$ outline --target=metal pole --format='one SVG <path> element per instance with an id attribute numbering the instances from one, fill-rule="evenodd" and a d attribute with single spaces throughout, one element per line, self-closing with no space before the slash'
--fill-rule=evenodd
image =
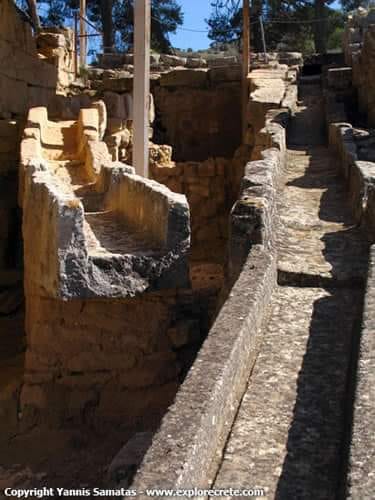
<path id="1" fill-rule="evenodd" d="M 86 35 L 86 26 L 85 22 L 86 12 L 86 0 L 80 0 L 80 67 L 85 69 L 86 65 L 87 44 Z"/>
<path id="2" fill-rule="evenodd" d="M 248 76 L 250 68 L 250 13 L 249 0 L 243 0 L 243 50 L 242 73 L 242 135 L 243 143 L 245 143 L 247 132 L 247 110 L 249 94 L 248 89 Z"/>
<path id="3" fill-rule="evenodd" d="M 266 44 L 265 34 L 264 29 L 263 18 L 264 17 L 260 16 L 260 24 L 262 40 L 263 48 L 264 60 L 267 64 L 268 60 Z"/>
<path id="4" fill-rule="evenodd" d="M 134 133 L 133 156 L 133 165 L 137 174 L 146 177 L 149 175 L 149 119 L 150 97 L 150 47 L 151 25 L 151 7 L 150 0 L 135 0 L 134 11 L 135 16 L 134 37 L 134 106 L 133 121 Z"/>

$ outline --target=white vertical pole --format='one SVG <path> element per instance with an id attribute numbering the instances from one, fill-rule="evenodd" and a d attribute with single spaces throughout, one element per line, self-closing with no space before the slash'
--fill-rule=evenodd
<path id="1" fill-rule="evenodd" d="M 149 110 L 150 104 L 149 100 L 150 86 L 150 51 L 151 11 L 150 0 L 135 0 L 134 17 L 135 26 L 134 31 L 134 92 L 133 124 L 134 130 L 133 159 L 133 165 L 137 174 L 146 177 L 149 175 Z"/>
<path id="2" fill-rule="evenodd" d="M 250 68 L 250 11 L 249 0 L 243 0 L 243 43 L 242 76 L 242 135 L 243 143 L 247 142 L 246 141 L 247 131 L 247 108 L 249 97 L 248 79 L 248 75 Z"/>
<path id="3" fill-rule="evenodd" d="M 80 67 L 85 69 L 86 65 L 87 42 L 86 33 L 86 24 L 85 20 L 86 16 L 86 0 L 80 0 Z"/>

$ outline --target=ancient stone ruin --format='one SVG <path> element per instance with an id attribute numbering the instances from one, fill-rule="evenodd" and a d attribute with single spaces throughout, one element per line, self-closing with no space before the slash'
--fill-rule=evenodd
<path id="1" fill-rule="evenodd" d="M 245 134 L 241 133 L 241 65 L 235 57 L 207 60 L 166 55 L 152 55 L 149 125 L 150 179 L 136 175 L 133 166 L 133 54 L 106 54 L 78 80 L 74 71 L 74 41 L 71 29 L 43 29 L 36 37 L 10 0 L 0 2 L 0 48 L 1 62 L 0 82 L 0 487 L 135 488 L 143 499 L 147 488 L 253 489 L 253 498 L 371 499 L 373 489 L 374 430 L 372 309 L 375 212 L 374 100 L 372 94 L 374 11 L 358 10 L 348 19 L 343 57 L 316 56 L 311 64 L 296 53 L 252 55 Z"/>

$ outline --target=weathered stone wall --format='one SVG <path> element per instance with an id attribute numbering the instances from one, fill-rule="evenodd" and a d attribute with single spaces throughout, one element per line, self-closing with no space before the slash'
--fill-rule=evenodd
<path id="1" fill-rule="evenodd" d="M 228 229 L 229 213 L 238 195 L 241 181 L 244 171 L 245 160 L 240 150 L 233 159 L 219 158 L 210 158 L 203 162 L 197 162 L 173 163 L 169 166 L 161 166 L 156 164 L 151 167 L 151 173 L 154 179 L 168 187 L 173 191 L 185 194 L 189 203 L 191 214 L 192 248 L 191 259 L 195 261 L 211 261 L 222 265 L 226 262 L 227 254 Z"/>
<path id="2" fill-rule="evenodd" d="M 75 55 L 74 38 L 74 34 L 71 29 L 61 28 L 42 28 L 36 39 L 37 49 L 40 59 L 52 66 L 56 69 L 57 79 L 57 91 L 64 93 L 69 86 L 75 79 L 75 66 L 74 61 Z"/>
<path id="3" fill-rule="evenodd" d="M 27 329 L 28 347 L 26 353 L 24 383 L 21 394 L 20 406 L 22 410 L 21 426 L 31 425 L 39 418 L 51 425 L 96 422 L 100 425 L 114 421 L 126 427 L 139 423 L 143 426 L 155 425 L 173 398 L 178 386 L 180 372 L 182 368 L 168 334 L 177 311 L 178 295 L 177 291 L 167 294 L 145 295 L 137 299 L 111 301 L 101 300 L 84 301 L 78 300 L 65 302 L 35 295 L 27 295 Z"/>
<path id="4" fill-rule="evenodd" d="M 366 157 L 367 150 L 362 149 L 365 142 L 369 141 L 371 146 L 373 142 L 373 138 L 370 132 L 367 132 L 362 129 L 355 129 L 348 123 L 331 123 L 329 130 L 329 140 L 331 148 L 337 155 L 339 159 L 342 174 L 346 180 L 349 193 L 349 198 L 352 209 L 358 223 L 365 228 L 367 237 L 371 244 L 375 242 L 375 191 L 374 187 L 375 167 L 375 161 L 369 161 Z"/>
<path id="5" fill-rule="evenodd" d="M 161 132 L 161 142 L 172 145 L 175 161 L 202 161 L 210 157 L 231 157 L 240 144 L 241 132 L 241 99 L 240 70 L 238 66 L 230 66 L 198 70 L 178 70 L 163 74 L 160 79 L 160 85 L 154 87 L 154 94 L 156 110 L 156 122 Z"/>
<path id="6" fill-rule="evenodd" d="M 286 159 L 286 139 L 285 128 L 289 109 L 267 113 L 268 107 L 264 106 L 265 114 L 262 119 L 264 126 L 261 134 L 269 136 L 265 142 L 270 148 L 260 154 L 261 161 L 248 162 L 240 189 L 239 200 L 231 211 L 230 223 L 228 287 L 235 283 L 208 336 L 186 380 L 178 392 L 175 402 L 169 410 L 144 459 L 132 485 L 140 492 L 149 487 L 172 488 L 194 487 L 209 488 L 216 473 L 218 463 L 246 384 L 248 376 L 259 351 L 261 326 L 267 317 L 268 305 L 276 283 L 275 229 L 277 225 L 277 191 Z"/>
<path id="7" fill-rule="evenodd" d="M 151 78 L 151 90 L 155 112 L 150 117 L 150 121 L 154 121 L 154 141 L 160 144 L 172 145 L 174 161 L 203 161 L 210 157 L 232 157 L 241 143 L 241 78 L 240 65 L 227 66 L 195 69 L 178 68 L 164 73 L 152 73 Z M 127 70 L 118 71 L 97 69 L 89 70 L 90 86 L 106 103 L 113 120 L 109 125 L 109 134 L 118 131 L 121 123 L 131 118 L 131 108 L 129 100 L 133 85 L 133 75 Z"/>
<path id="8" fill-rule="evenodd" d="M 28 110 L 32 106 L 46 104 L 50 101 L 57 91 L 63 91 L 73 78 L 72 32 L 68 30 L 42 31 L 37 40 L 33 35 L 31 26 L 22 19 L 11 0 L 3 0 L 0 4 L 0 187 L 0 270 L 16 266 L 15 259 L 6 257 L 6 253 L 16 254 L 15 246 L 20 246 L 19 227 L 16 205 L 17 193 L 17 171 L 19 156 L 20 132 Z"/>
<path id="9" fill-rule="evenodd" d="M 356 88 L 358 93 L 358 104 L 359 110 L 362 114 L 367 115 L 368 121 L 370 126 L 374 126 L 375 122 L 375 19 L 375 9 L 367 10 L 360 7 L 350 15 L 347 22 L 344 40 L 345 63 L 353 69 L 353 84 Z"/>
<path id="10" fill-rule="evenodd" d="M 35 39 L 30 25 L 21 19 L 11 0 L 3 0 L 0 5 L 0 58 L 2 62 L 0 66 L 0 117 L 9 118 L 13 115 L 24 116 L 31 105 L 46 104 L 51 96 L 55 94 L 57 83 L 57 69 L 41 60 L 38 55 Z"/>
<path id="11" fill-rule="evenodd" d="M 16 120 L 0 120 L 0 270 L 15 267 L 20 264 L 19 259 L 19 255 L 17 256 L 16 246 L 20 244 L 18 230 L 19 225 L 18 223 L 17 194 L 17 169 L 19 154 L 19 125 Z"/>
<path id="12" fill-rule="evenodd" d="M 339 167 L 348 187 L 349 197 L 349 202 L 358 224 L 363 228 L 370 244 L 369 253 L 369 265 L 361 329 L 353 347 L 355 357 L 352 368 L 352 385 L 350 389 L 353 405 L 351 412 L 350 431 L 347 437 L 348 445 L 346 489 L 346 498 L 353 499 L 371 497 L 375 487 L 374 476 L 371 472 L 373 468 L 374 442 L 371 437 L 375 432 L 374 404 L 370 403 L 374 400 L 374 370 L 375 350 L 373 330 L 373 310 L 375 285 L 374 281 L 375 225 L 375 157 L 368 158 L 369 148 L 373 148 L 374 137 L 372 130 L 354 128 L 349 122 L 331 123 L 329 127 L 329 140 L 330 146 L 339 159 Z"/>
<path id="13" fill-rule="evenodd" d="M 272 141 L 270 135 L 265 128 L 268 110 L 284 108 L 292 113 L 295 109 L 297 98 L 297 87 L 296 82 L 299 70 L 299 66 L 289 67 L 284 64 L 272 69 L 266 68 L 253 70 L 249 75 L 250 98 L 248 103 L 247 112 L 247 118 L 248 128 L 246 136 L 246 144 L 252 148 L 252 160 L 261 159 L 261 155 L 264 150 L 271 146 Z"/>

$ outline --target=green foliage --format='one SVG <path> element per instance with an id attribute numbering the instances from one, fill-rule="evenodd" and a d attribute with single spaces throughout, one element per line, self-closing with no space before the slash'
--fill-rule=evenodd
<path id="1" fill-rule="evenodd" d="M 175 32 L 178 26 L 183 23 L 183 13 L 181 7 L 176 0 L 152 0 L 152 38 L 151 43 L 154 50 L 168 53 L 171 49 L 171 44 L 169 40 L 169 34 Z M 132 45 L 133 41 L 133 18 L 134 0 L 113 0 L 113 9 L 112 14 L 115 45 L 118 49 L 125 50 L 129 49 Z M 39 0 L 41 21 L 43 25 L 52 26 L 60 26 L 64 25 L 67 18 L 72 18 L 74 11 L 79 8 L 79 0 Z M 99 31 L 103 29 L 103 23 L 101 5 L 101 0 L 87 0 L 87 18 L 96 25 Z"/>
<path id="2" fill-rule="evenodd" d="M 331 34 L 328 39 L 328 43 L 327 45 L 329 50 L 336 50 L 341 48 L 342 46 L 344 32 L 344 28 L 342 27 L 337 27 Z"/>
<path id="3" fill-rule="evenodd" d="M 341 4 L 343 9 L 345 12 L 349 12 L 359 7 L 364 4 L 363 0 L 341 0 Z"/>
<path id="4" fill-rule="evenodd" d="M 280 44 L 288 50 L 297 50 L 306 53 L 314 52 L 319 45 L 324 50 L 326 46 L 337 48 L 340 30 L 344 28 L 344 13 L 330 8 L 334 0 L 252 0 L 251 5 L 251 21 L 252 47 L 261 51 L 259 25 L 257 21 L 261 15 L 264 23 L 267 45 L 267 50 L 275 50 Z M 206 21 L 209 27 L 209 37 L 216 43 L 229 42 L 241 39 L 242 29 L 242 3 L 234 0 L 216 0 L 212 5 L 212 12 L 210 18 Z M 346 11 L 357 6 L 361 2 L 356 0 L 341 0 L 342 8 Z"/>

